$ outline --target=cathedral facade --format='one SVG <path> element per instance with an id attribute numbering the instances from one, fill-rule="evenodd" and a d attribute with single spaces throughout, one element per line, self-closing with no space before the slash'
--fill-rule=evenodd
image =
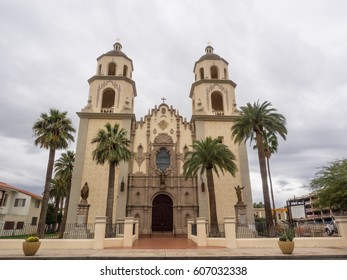
<path id="1" fill-rule="evenodd" d="M 184 154 L 191 149 L 192 142 L 208 137 L 217 138 L 235 154 L 238 171 L 234 177 L 229 174 L 214 175 L 218 221 L 221 225 L 224 217 L 235 216 L 235 206 L 238 201 L 235 186 L 244 186 L 242 198 L 247 210 L 247 221 L 253 221 L 253 210 L 246 144 L 235 144 L 231 136 L 231 129 L 234 119 L 239 113 L 236 106 L 235 89 L 236 85 L 229 77 L 227 61 L 216 54 L 211 46 L 207 46 L 204 54 L 194 65 L 194 79 L 189 94 L 192 104 L 192 115 L 189 121 L 181 116 L 176 109 L 163 102 L 150 110 L 148 114 L 137 120 L 134 113 L 135 101 L 137 94 L 135 83 L 132 79 L 133 62 L 122 50 L 121 43 L 115 43 L 112 50 L 98 57 L 96 74 L 88 80 L 90 86 L 88 103 L 78 114 L 80 121 L 77 143 L 75 166 L 72 183 L 68 216 L 68 223 L 78 223 L 78 206 L 81 198 L 79 192 L 86 182 L 89 187 L 88 205 L 89 204 L 88 222 L 92 224 L 97 216 L 105 216 L 109 165 L 96 165 L 91 156 L 96 144 L 91 144 L 99 129 L 103 129 L 106 123 L 117 123 L 127 131 L 131 144 L 132 158 L 127 162 L 123 162 L 116 168 L 115 185 L 115 195 L 113 213 L 114 223 L 125 217 L 134 217 L 140 220 L 140 233 L 163 232 L 174 231 L 179 234 L 187 232 L 187 220 L 199 217 L 209 218 L 209 203 L 206 177 L 200 175 L 186 180 L 183 175 Z"/>

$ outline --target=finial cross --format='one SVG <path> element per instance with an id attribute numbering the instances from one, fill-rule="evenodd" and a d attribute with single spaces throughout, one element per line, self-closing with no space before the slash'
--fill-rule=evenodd
<path id="1" fill-rule="evenodd" d="M 167 98 L 162 97 L 161 99 L 163 102 L 164 104 L 166 99 Z"/>

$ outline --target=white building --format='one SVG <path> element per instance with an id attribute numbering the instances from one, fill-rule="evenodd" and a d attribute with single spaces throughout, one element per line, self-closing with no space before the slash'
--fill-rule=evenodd
<path id="1" fill-rule="evenodd" d="M 20 189 L 14 187 L 0 181 L 0 232 L 11 230 L 22 230 L 25 225 L 30 225 L 35 226 L 37 225 L 40 213 L 42 197 L 27 191 Z"/>

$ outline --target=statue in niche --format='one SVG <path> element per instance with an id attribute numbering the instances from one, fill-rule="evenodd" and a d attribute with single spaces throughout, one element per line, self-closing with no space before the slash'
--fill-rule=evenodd
<path id="1" fill-rule="evenodd" d="M 171 172 L 169 171 L 171 170 L 167 169 L 164 171 L 158 168 L 155 171 L 156 174 L 159 175 L 160 179 L 159 181 L 160 183 L 160 187 L 165 187 L 165 183 L 167 175 Z"/>
<path id="2" fill-rule="evenodd" d="M 125 104 L 123 106 L 123 110 L 130 110 L 131 109 L 130 104 L 128 97 L 126 97 Z"/>
<path id="3" fill-rule="evenodd" d="M 81 197 L 82 199 L 81 198 L 81 203 L 87 204 L 87 199 L 89 196 L 89 187 L 87 183 L 86 181 L 80 192 Z"/>
<path id="4" fill-rule="evenodd" d="M 240 187 L 239 185 L 236 187 L 234 187 L 236 191 L 237 199 L 238 199 L 237 204 L 243 204 L 242 197 L 242 190 L 246 187 Z"/>
<path id="5" fill-rule="evenodd" d="M 201 99 L 198 99 L 198 102 L 196 103 L 197 107 L 196 105 L 196 111 L 203 111 L 204 109 L 204 107 L 202 105 Z"/>

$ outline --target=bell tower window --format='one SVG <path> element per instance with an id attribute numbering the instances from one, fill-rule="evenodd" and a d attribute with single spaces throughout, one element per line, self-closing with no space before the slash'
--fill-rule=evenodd
<path id="1" fill-rule="evenodd" d="M 115 93 L 113 89 L 108 89 L 104 91 L 102 99 L 102 108 L 110 108 L 114 107 L 115 97 Z"/>
<path id="2" fill-rule="evenodd" d="M 200 79 L 204 79 L 204 68 L 200 68 L 199 72 L 200 70 Z"/>
<path id="3" fill-rule="evenodd" d="M 221 93 L 219 92 L 213 92 L 211 96 L 211 101 L 212 105 L 213 113 L 217 115 L 223 115 L 224 113 L 223 102 L 223 98 Z"/>
<path id="4" fill-rule="evenodd" d="M 165 171 L 170 165 L 170 156 L 166 148 L 162 147 L 157 154 L 156 159 L 156 164 L 157 168 L 161 170 L 161 171 Z"/>
<path id="5" fill-rule="evenodd" d="M 212 66 L 211 69 L 211 78 L 214 79 L 218 79 L 218 70 L 216 66 Z"/>
<path id="6" fill-rule="evenodd" d="M 98 68 L 98 75 L 102 75 L 102 64 L 100 64 Z"/>
<path id="7" fill-rule="evenodd" d="M 108 75 L 114 75 L 112 76 L 116 75 L 116 64 L 114 62 L 110 62 L 112 63 L 109 63 L 108 68 Z"/>
<path id="8" fill-rule="evenodd" d="M 127 65 L 124 65 L 123 70 L 123 76 L 127 77 L 125 76 L 127 76 L 128 69 Z"/>

